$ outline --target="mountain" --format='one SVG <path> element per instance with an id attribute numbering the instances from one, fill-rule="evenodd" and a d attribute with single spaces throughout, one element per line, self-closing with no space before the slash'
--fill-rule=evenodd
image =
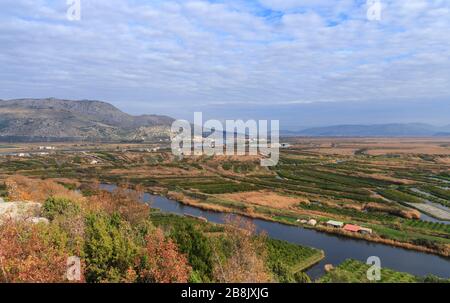
<path id="1" fill-rule="evenodd" d="M 168 137 L 171 125 L 174 119 L 166 116 L 150 115 L 132 116 L 121 111 L 109 103 L 89 100 L 75 101 L 49 98 L 47 99 L 30 99 L 0 100 L 0 138 L 12 141 L 18 140 L 25 141 L 48 140 L 130 140 L 149 140 L 162 137 Z"/>
<path id="2" fill-rule="evenodd" d="M 286 135 L 307 136 L 318 137 L 322 136 L 337 137 L 418 137 L 441 136 L 450 136 L 450 126 L 442 127 L 438 127 L 426 124 L 416 123 L 403 124 L 397 123 L 399 124 L 388 124 L 366 125 L 341 125 L 322 127 L 310 128 L 295 132 L 287 132 Z"/>

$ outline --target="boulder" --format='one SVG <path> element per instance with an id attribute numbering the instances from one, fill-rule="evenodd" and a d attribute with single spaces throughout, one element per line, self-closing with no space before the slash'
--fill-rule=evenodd
<path id="1" fill-rule="evenodd" d="M 331 264 L 327 264 L 324 266 L 324 270 L 327 272 L 329 272 L 333 270 L 334 268 L 335 267 Z"/>
<path id="2" fill-rule="evenodd" d="M 14 202 L 6 202 L 0 203 L 0 222 L 7 220 L 26 220 L 30 218 L 39 218 L 41 213 L 41 207 L 42 207 L 40 203 L 19 201 Z"/>

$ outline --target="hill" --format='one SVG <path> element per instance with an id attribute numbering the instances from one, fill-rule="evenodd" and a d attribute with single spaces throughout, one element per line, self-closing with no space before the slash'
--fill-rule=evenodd
<path id="1" fill-rule="evenodd" d="M 450 135 L 450 126 L 442 127 L 438 127 L 426 124 L 418 123 L 401 124 L 397 124 L 360 125 L 341 125 L 322 127 L 310 128 L 295 132 L 289 132 L 284 135 L 290 135 L 319 137 L 323 136 L 330 137 L 419 137 L 442 136 Z"/>
<path id="2" fill-rule="evenodd" d="M 149 115 L 133 116 L 121 111 L 109 103 L 89 100 L 75 101 L 50 98 L 48 99 L 21 99 L 0 101 L 0 140 L 6 141 L 71 140 L 150 140 L 162 137 L 168 137 L 171 123 L 175 120 L 167 116 Z"/>

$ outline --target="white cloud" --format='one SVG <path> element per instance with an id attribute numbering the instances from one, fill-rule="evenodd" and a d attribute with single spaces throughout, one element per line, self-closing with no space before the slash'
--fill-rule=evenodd
<path id="1" fill-rule="evenodd" d="M 262 103 L 266 104 L 350 100 L 388 100 L 400 98 L 450 97 L 450 2 L 437 0 L 423 1 L 381 0 L 383 4 L 382 20 L 378 23 L 366 20 L 365 1 L 247 0 L 231 0 L 212 3 L 205 1 L 82 0 L 82 20 L 76 23 L 65 20 L 66 1 L 3 0 L 0 5 L 0 98 L 54 96 L 70 98 L 91 98 L 117 101 L 166 102 L 177 106 L 224 102 Z"/>

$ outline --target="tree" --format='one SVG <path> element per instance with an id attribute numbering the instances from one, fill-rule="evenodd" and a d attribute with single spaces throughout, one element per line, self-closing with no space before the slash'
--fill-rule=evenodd
<path id="1" fill-rule="evenodd" d="M 188 263 L 186 256 L 180 252 L 173 240 L 165 237 L 161 229 L 157 229 L 146 237 L 146 249 L 145 253 L 146 265 L 141 271 L 140 276 L 143 282 L 152 283 L 187 283 L 192 269 Z"/>
<path id="2" fill-rule="evenodd" d="M 88 282 L 129 282 L 130 273 L 135 266 L 138 255 L 138 248 L 134 241 L 133 231 L 128 223 L 124 221 L 117 215 L 108 216 L 104 214 L 99 213 L 89 215 L 86 220 L 85 239 L 84 249 L 86 265 L 86 277 Z"/>
<path id="3" fill-rule="evenodd" d="M 194 280 L 203 282 L 207 282 L 211 281 L 213 277 L 212 274 L 213 262 L 212 255 L 211 244 L 207 237 L 191 223 L 187 223 L 176 226 L 171 235 L 172 239 L 175 241 L 179 248 L 180 252 L 186 255 L 190 264 L 195 272 Z"/>
<path id="4" fill-rule="evenodd" d="M 219 257 L 214 270 L 214 276 L 219 282 L 226 283 L 259 283 L 270 282 L 271 278 L 266 267 L 266 240 L 264 235 L 256 235 L 256 227 L 248 220 L 242 217 L 236 216 L 230 216 L 226 218 L 225 237 L 225 242 L 227 253 L 225 260 Z"/>

